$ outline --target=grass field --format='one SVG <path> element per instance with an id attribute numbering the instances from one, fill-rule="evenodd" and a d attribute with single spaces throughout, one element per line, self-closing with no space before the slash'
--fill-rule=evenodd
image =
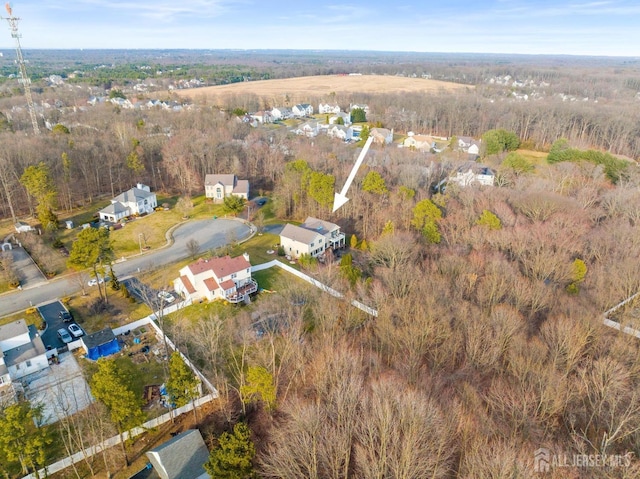
<path id="1" fill-rule="evenodd" d="M 316 76 L 246 82 L 194 89 L 174 90 L 171 94 L 196 100 L 222 98 L 228 95 L 250 93 L 268 99 L 274 104 L 284 104 L 286 96 L 291 104 L 310 100 L 308 96 L 324 96 L 333 93 L 375 93 L 383 91 L 387 93 L 401 92 L 412 93 L 428 93 L 449 92 L 473 87 L 466 85 L 427 79 L 377 75 L 348 76 L 334 75 Z"/>

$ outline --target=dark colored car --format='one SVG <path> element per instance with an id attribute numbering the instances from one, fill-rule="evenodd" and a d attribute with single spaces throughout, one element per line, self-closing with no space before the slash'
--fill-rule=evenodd
<path id="1" fill-rule="evenodd" d="M 70 312 L 66 311 L 60 311 L 59 314 L 59 319 L 66 323 L 67 322 L 72 322 L 73 320 L 73 318 Z"/>
<path id="2" fill-rule="evenodd" d="M 262 206 L 267 203 L 267 199 L 263 198 L 259 199 L 256 202 L 257 205 Z"/>

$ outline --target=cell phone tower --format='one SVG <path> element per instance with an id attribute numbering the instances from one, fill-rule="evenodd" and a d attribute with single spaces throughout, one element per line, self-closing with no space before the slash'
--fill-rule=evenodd
<path id="1" fill-rule="evenodd" d="M 22 52 L 20 41 L 21 35 L 18 31 L 18 22 L 20 18 L 14 16 L 10 4 L 6 2 L 5 7 L 9 16 L 5 19 L 8 21 L 12 37 L 15 39 L 16 47 L 17 61 L 19 66 L 20 78 L 19 82 L 23 84 L 33 129 L 35 134 L 39 134 L 40 132 L 30 87 L 31 81 L 27 74 L 24 58 Z"/>

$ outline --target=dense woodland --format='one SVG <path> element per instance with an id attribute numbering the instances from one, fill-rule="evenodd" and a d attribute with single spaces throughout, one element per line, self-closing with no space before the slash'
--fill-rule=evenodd
<path id="1" fill-rule="evenodd" d="M 632 465 L 622 468 L 556 468 L 544 477 L 638 477 L 640 473 L 640 377 L 638 340 L 602 326 L 602 312 L 640 289 L 640 176 L 635 159 L 640 156 L 639 124 L 633 65 L 618 72 L 605 63 L 598 76 L 585 75 L 593 64 L 566 71 L 554 64 L 530 64 L 480 66 L 461 61 L 459 65 L 423 65 L 477 78 L 495 75 L 536 75 L 551 83 L 564 82 L 564 91 L 600 101 L 561 101 L 551 93 L 536 101 L 515 102 L 501 88 L 478 81 L 464 93 L 413 97 L 383 94 L 308 100 L 368 103 L 371 121 L 402 132 L 479 136 L 498 127 L 515 133 L 523 145 L 546 152 L 562 137 L 575 149 L 592 149 L 632 158 L 613 182 L 602 166 L 590 161 L 521 162 L 503 152 L 482 159 L 499 172 L 499 186 L 490 188 L 447 188 L 446 194 L 433 194 L 432 187 L 466 159 L 453 152 L 435 155 L 391 147 L 373 147 L 350 192 L 351 202 L 332 215 L 333 190 L 347 177 L 358 149 L 324 137 L 310 139 L 290 136 L 284 129 L 252 129 L 227 112 L 232 108 L 258 109 L 261 100 L 249 94 L 231 99 L 227 105 L 203 105 L 185 112 L 131 112 L 108 106 L 61 112 L 56 121 L 68 126 L 34 137 L 25 118 L 13 112 L 11 130 L 0 134 L 0 213 L 6 217 L 33 214 L 36 204 L 19 180 L 27 167 L 43 162 L 51 173 L 60 211 L 116 194 L 140 179 L 157 190 L 184 195 L 201 194 L 204 174 L 233 172 L 252 181 L 252 189 L 270 194 L 277 218 L 299 220 L 311 214 L 339 223 L 352 237 L 348 260 L 306 267 L 320 280 L 379 310 L 373 318 L 342 301 L 292 282 L 283 292 L 259 299 L 258 312 L 270 320 L 264 334 L 257 337 L 248 313 L 200 318 L 198 322 L 177 319 L 168 326 L 175 341 L 185 349 L 222 393 L 226 425 L 247 420 L 256 451 L 252 470 L 264 478 L 475 478 L 540 477 L 533 469 L 533 452 L 541 447 L 570 454 L 634 454 Z M 249 392 L 249 371 L 263 371 L 268 384 Z M 15 105 L 16 96 L 2 100 Z"/>

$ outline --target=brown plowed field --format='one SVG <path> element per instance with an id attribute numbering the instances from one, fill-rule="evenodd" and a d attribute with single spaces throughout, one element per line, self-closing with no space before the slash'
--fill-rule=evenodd
<path id="1" fill-rule="evenodd" d="M 273 99 L 277 102 L 282 101 L 286 95 L 292 103 L 307 101 L 309 96 L 318 97 L 328 95 L 333 92 L 337 94 L 344 93 L 389 93 L 400 92 L 415 93 L 419 92 L 434 93 L 441 91 L 449 92 L 472 87 L 465 85 L 428 79 L 377 75 L 350 76 L 346 75 L 327 75 L 245 82 L 192 89 L 174 90 L 173 93 L 181 97 L 187 97 L 197 100 L 205 97 L 212 100 L 217 97 L 221 98 L 229 94 L 240 95 L 249 93 L 265 98 Z"/>

